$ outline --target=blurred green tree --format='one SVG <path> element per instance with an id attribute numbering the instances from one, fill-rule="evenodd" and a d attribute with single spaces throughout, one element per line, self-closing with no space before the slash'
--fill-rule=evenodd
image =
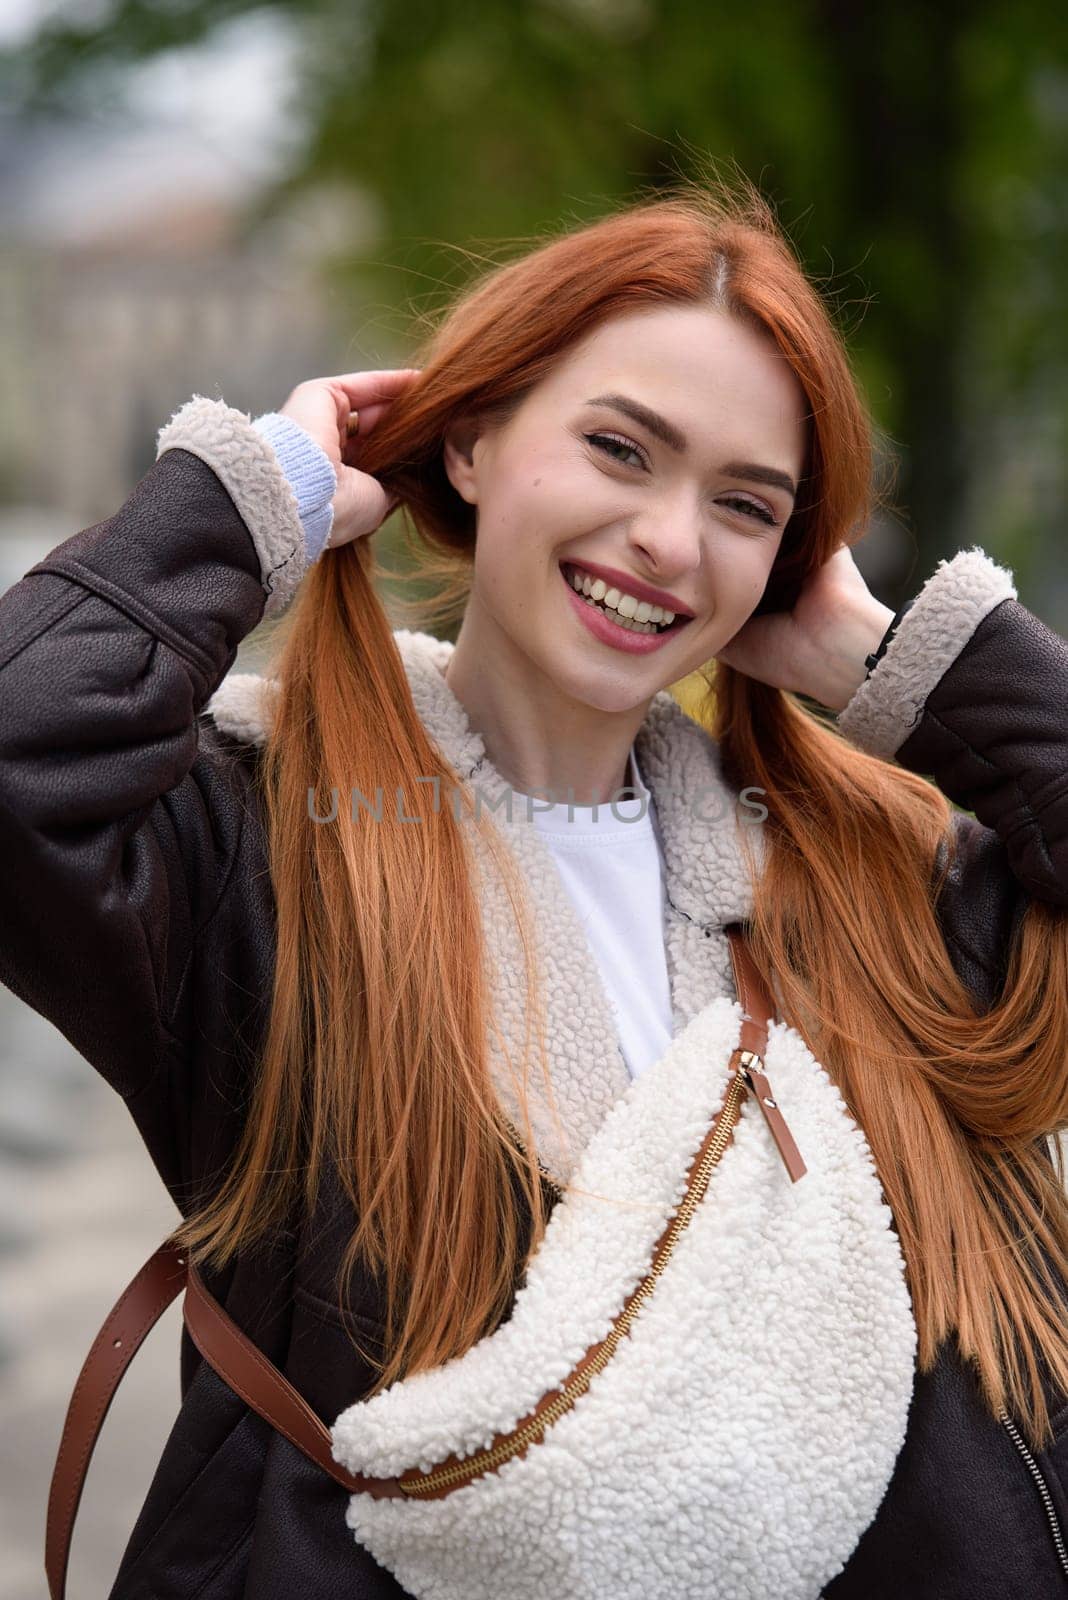
<path id="1" fill-rule="evenodd" d="M 97 107 L 132 62 L 197 40 L 237 15 L 270 9 L 298 23 L 301 106 L 308 134 L 293 166 L 257 204 L 250 226 L 322 180 L 372 191 L 381 205 L 385 233 L 371 260 L 355 245 L 335 251 L 328 272 L 358 322 L 369 303 L 431 311 L 476 260 L 602 210 L 697 163 L 737 164 L 773 201 L 800 255 L 834 307 L 898 475 L 894 500 L 908 509 L 895 563 L 881 575 L 883 598 L 897 600 L 949 550 L 977 540 L 1013 563 L 1022 586 L 1039 579 L 1058 515 L 1068 511 L 1068 325 L 1062 264 L 1068 239 L 1068 12 L 1037 0 L 905 0 L 862 7 L 846 0 L 516 0 L 267 0 L 120 0 L 91 23 L 56 15 L 3 61 L 8 100 L 25 110 L 71 111 L 88 95 Z"/>

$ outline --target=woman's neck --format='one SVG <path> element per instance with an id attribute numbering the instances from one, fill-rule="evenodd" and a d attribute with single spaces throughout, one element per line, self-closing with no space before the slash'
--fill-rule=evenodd
<path id="1" fill-rule="evenodd" d="M 607 803 L 630 783 L 629 753 L 648 706 L 643 704 L 621 712 L 606 713 L 562 693 L 530 660 L 507 649 L 486 651 L 462 627 L 445 673 L 446 682 L 462 704 L 472 727 L 482 736 L 490 762 L 506 783 L 520 793 L 547 795 L 555 801 L 586 805 Z"/>

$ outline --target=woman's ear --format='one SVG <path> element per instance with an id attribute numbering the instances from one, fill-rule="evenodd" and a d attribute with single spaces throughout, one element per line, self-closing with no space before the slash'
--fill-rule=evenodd
<path id="1" fill-rule="evenodd" d="M 450 482 L 464 500 L 473 505 L 478 504 L 477 481 L 477 472 L 474 460 L 474 448 L 480 432 L 476 419 L 466 419 L 449 427 L 444 437 L 443 456 L 445 470 Z"/>

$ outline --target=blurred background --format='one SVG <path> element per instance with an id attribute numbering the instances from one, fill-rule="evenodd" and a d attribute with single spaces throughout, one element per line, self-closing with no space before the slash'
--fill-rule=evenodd
<path id="1" fill-rule="evenodd" d="M 858 5 L 848 0 L 406 0 L 65 0 L 5 0 L 0 9 L 0 591 L 63 538 L 115 511 L 154 460 L 156 431 L 195 392 L 255 414 L 279 406 L 295 383 L 315 374 L 406 363 L 416 327 L 475 265 L 707 163 L 738 167 L 761 186 L 836 313 L 878 425 L 882 470 L 896 474 L 893 503 L 857 548 L 857 560 L 881 599 L 895 605 L 957 548 L 977 543 L 1014 570 L 1022 599 L 1058 630 L 1068 633 L 1068 284 L 1068 11 L 1042 0 Z M 121 1105 L 49 1026 L 0 989 L 0 1600 L 42 1597 L 41 1549 L 47 1481 L 70 1389 L 92 1335 L 119 1290 L 174 1219 Z M 175 1308 L 134 1364 L 106 1427 L 82 1508 L 71 1585 L 80 1600 L 105 1596 L 178 1402 Z"/>

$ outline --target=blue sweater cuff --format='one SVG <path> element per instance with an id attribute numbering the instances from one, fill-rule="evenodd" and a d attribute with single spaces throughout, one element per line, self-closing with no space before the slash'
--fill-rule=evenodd
<path id="1" fill-rule="evenodd" d="M 326 453 L 304 429 L 291 418 L 275 413 L 265 413 L 251 423 L 272 446 L 294 493 L 304 534 L 308 563 L 314 561 L 325 547 L 333 522 L 333 498 L 338 484 L 335 469 Z"/>

